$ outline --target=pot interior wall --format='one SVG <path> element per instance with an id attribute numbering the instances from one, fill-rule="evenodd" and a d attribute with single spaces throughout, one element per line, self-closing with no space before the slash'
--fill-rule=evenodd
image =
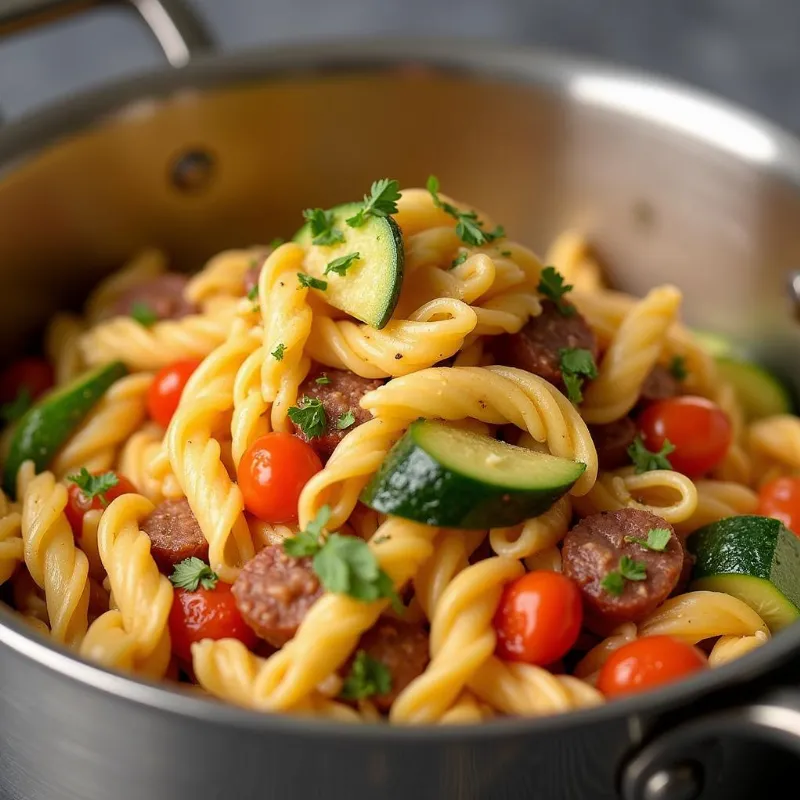
<path id="1" fill-rule="evenodd" d="M 724 119 L 709 120 L 708 133 L 730 141 L 722 148 L 646 118 L 638 107 L 615 111 L 586 97 L 586 84 L 561 86 L 503 82 L 417 67 L 368 73 L 343 73 L 246 83 L 223 89 L 180 91 L 163 100 L 142 100 L 86 133 L 68 138 L 36 157 L 7 168 L 0 184 L 0 263 L 6 275 L 0 299 L 0 336 L 6 356 L 30 344 L 50 312 L 78 301 L 92 283 L 141 247 L 156 244 L 166 249 L 181 269 L 195 269 L 216 250 L 289 236 L 300 223 L 302 208 L 360 197 L 375 177 L 396 176 L 403 185 L 422 185 L 430 172 L 438 174 L 445 192 L 483 208 L 513 236 L 540 251 L 566 225 L 586 231 L 602 255 L 614 285 L 639 293 L 660 282 L 673 282 L 686 291 L 686 316 L 692 323 L 734 333 L 787 370 L 800 346 L 785 288 L 789 271 L 800 264 L 800 193 L 774 171 L 768 145 L 744 131 L 728 130 Z M 210 156 L 210 171 L 186 189 L 174 184 L 175 164 L 188 153 Z M 693 109 L 675 108 L 690 122 Z"/>

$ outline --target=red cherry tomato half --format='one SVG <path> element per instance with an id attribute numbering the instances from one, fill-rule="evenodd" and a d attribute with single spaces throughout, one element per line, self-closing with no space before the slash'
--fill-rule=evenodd
<path id="1" fill-rule="evenodd" d="M 175 589 L 169 617 L 169 627 L 173 651 L 178 657 L 186 662 L 191 662 L 191 645 L 204 639 L 218 639 L 231 638 L 238 639 L 251 649 L 255 647 L 257 640 L 256 635 L 243 619 L 237 607 L 229 584 L 218 581 L 214 589 L 205 589 L 201 587 L 194 591 Z"/>
<path id="2" fill-rule="evenodd" d="M 800 477 L 779 477 L 765 484 L 759 491 L 759 503 L 756 514 L 777 519 L 796 534 L 800 536 Z"/>
<path id="3" fill-rule="evenodd" d="M 732 427 L 728 416 L 715 404 L 705 398 L 688 396 L 683 396 L 656 402 L 646 408 L 639 417 L 638 422 L 645 446 L 651 451 L 659 451 L 667 439 L 676 449 L 667 456 L 675 470 L 691 477 L 699 477 L 711 470 L 723 460 L 732 442 Z"/>
<path id="4" fill-rule="evenodd" d="M 298 499 L 303 488 L 310 478 L 322 469 L 322 464 L 313 447 L 290 433 L 274 432 L 266 434 L 255 441 L 242 457 L 237 472 L 239 484 L 247 510 L 263 521 L 271 523 L 283 523 L 296 520 Z"/>
<path id="5" fill-rule="evenodd" d="M 497 654 L 502 659 L 544 666 L 559 661 L 574 645 L 580 632 L 583 617 L 580 592 L 576 584 L 564 575 L 548 571 L 533 571 L 508 584 L 505 588 L 493 622 L 497 637 Z"/>
<path id="6" fill-rule="evenodd" d="M 101 509 L 113 500 L 122 494 L 133 493 L 137 491 L 133 485 L 125 476 L 117 475 L 118 483 L 106 491 L 101 495 L 88 498 L 77 484 L 70 482 L 68 486 L 68 500 L 65 513 L 76 538 L 82 536 L 83 517 L 90 509 Z"/>
<path id="7" fill-rule="evenodd" d="M 660 635 L 638 639 L 621 647 L 610 656 L 599 673 L 597 687 L 606 697 L 612 698 L 652 689 L 685 677 L 708 666 L 705 656 L 696 648 L 672 637 Z"/>
<path id="8" fill-rule="evenodd" d="M 16 398 L 22 389 L 26 389 L 33 400 L 38 397 L 54 385 L 53 370 L 49 363 L 42 358 L 28 357 L 13 362 L 0 373 L 0 403 L 10 403 Z"/>
<path id="9" fill-rule="evenodd" d="M 173 363 L 161 369 L 156 375 L 148 391 L 147 398 L 147 406 L 150 417 L 164 427 L 168 426 L 179 404 L 180 399 L 188 379 L 197 368 L 201 362 L 200 360 L 185 360 Z"/>

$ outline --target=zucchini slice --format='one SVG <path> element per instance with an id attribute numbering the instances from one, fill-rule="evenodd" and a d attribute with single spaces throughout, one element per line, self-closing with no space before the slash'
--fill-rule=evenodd
<path id="1" fill-rule="evenodd" d="M 585 464 L 523 448 L 437 422 L 420 420 L 413 423 L 387 456 L 379 470 L 362 492 L 361 499 L 366 505 L 380 512 L 435 526 L 474 529 L 511 526 L 541 514 L 570 489 L 585 470 Z"/>
<path id="2" fill-rule="evenodd" d="M 34 462 L 37 472 L 46 468 L 55 454 L 83 420 L 112 384 L 127 374 L 127 369 L 122 362 L 116 361 L 101 366 L 80 376 L 67 385 L 43 397 L 23 416 L 15 426 L 3 472 L 3 486 L 7 494 L 14 498 L 16 491 L 16 475 L 23 462 L 30 459 Z"/>
<path id="3" fill-rule="evenodd" d="M 750 605 L 764 620 L 772 632 L 780 630 L 800 618 L 800 538 L 775 519 L 757 516 L 738 516 L 724 519 L 696 531 L 687 539 L 687 546 L 696 559 L 692 574 L 691 589 L 718 591 L 733 595 Z"/>
<path id="4" fill-rule="evenodd" d="M 398 302 L 403 280 L 404 255 L 403 238 L 399 227 L 391 217 L 368 217 L 362 225 L 356 228 L 351 227 L 345 222 L 363 208 L 363 203 L 349 203 L 334 207 L 330 212 L 333 216 L 333 227 L 344 235 L 345 241 L 331 246 L 313 244 L 310 225 L 306 223 L 293 237 L 293 241 L 306 247 L 304 269 L 310 276 L 327 282 L 326 290 L 318 290 L 328 304 L 377 329 L 383 328 L 389 321 Z M 344 275 L 325 271 L 330 262 L 357 252 L 360 256 L 347 269 Z"/>
<path id="5" fill-rule="evenodd" d="M 720 356 L 716 360 L 721 376 L 732 384 L 748 422 L 775 415 L 792 413 L 793 403 L 787 388 L 774 376 L 762 367 L 751 362 Z"/>

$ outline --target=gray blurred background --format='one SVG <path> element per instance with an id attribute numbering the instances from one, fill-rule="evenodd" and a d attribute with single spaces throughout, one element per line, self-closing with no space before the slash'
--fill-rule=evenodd
<path id="1" fill-rule="evenodd" d="M 481 37 L 560 48 L 673 76 L 734 100 L 800 132 L 800 0 L 438 0 L 296 0 L 287 3 L 264 0 L 187 0 L 206 18 L 227 50 L 281 42 L 369 34 Z M 93 13 L 50 30 L 0 43 L 0 107 L 7 116 L 16 116 L 48 100 L 83 87 L 160 64 L 158 52 L 133 15 L 119 9 Z"/>

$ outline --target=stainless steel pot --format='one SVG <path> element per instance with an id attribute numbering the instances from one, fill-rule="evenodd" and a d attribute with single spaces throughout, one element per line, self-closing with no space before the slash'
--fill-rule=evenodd
<path id="1" fill-rule="evenodd" d="M 615 283 L 636 293 L 667 279 L 686 289 L 689 320 L 737 336 L 800 387 L 794 289 L 800 290 L 800 143 L 752 115 L 673 84 L 539 52 L 454 42 L 354 42 L 194 59 L 211 44 L 206 32 L 175 1 L 135 0 L 176 69 L 143 76 L 68 101 L 0 129 L 0 328 L 6 356 L 26 348 L 51 312 L 79 299 L 91 284 L 142 245 L 161 244 L 187 269 L 223 247 L 258 242 L 296 228 L 298 209 L 355 196 L 376 176 L 392 175 L 408 186 L 436 171 L 449 192 L 485 207 L 516 237 L 540 249 L 561 227 L 580 225 L 599 246 Z M 0 794 L 15 800 L 176 800 L 180 798 L 416 798 L 538 798 L 687 800 L 706 787 L 710 796 L 730 797 L 743 785 L 743 761 L 726 737 L 730 734 L 778 743 L 800 755 L 800 692 L 790 688 L 800 661 L 800 625 L 740 662 L 661 691 L 585 712 L 538 720 L 510 720 L 468 729 L 418 730 L 337 726 L 309 719 L 263 716 L 173 693 L 96 668 L 37 638 L 0 608 Z M 0 33 L 92 3 L 44 0 L 10 4 L 0 10 Z"/>

